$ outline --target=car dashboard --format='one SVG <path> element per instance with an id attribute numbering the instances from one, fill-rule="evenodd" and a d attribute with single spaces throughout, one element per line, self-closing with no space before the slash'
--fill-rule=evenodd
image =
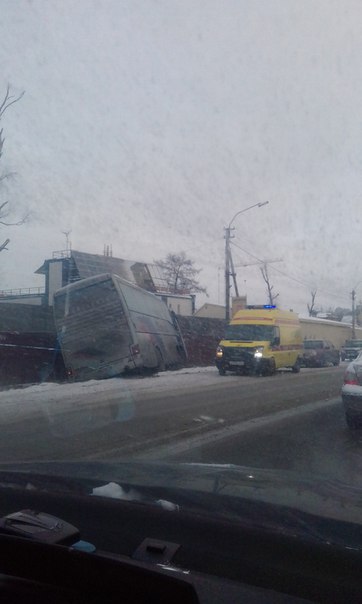
<path id="1" fill-rule="evenodd" d="M 66 542 L 62 544 L 0 532 L 0 599 L 5 602 L 90 602 L 189 603 L 330 602 L 360 602 L 362 552 L 356 548 L 345 548 L 340 545 L 300 538 L 287 532 L 269 531 L 246 523 L 181 509 L 176 512 L 138 502 L 86 496 L 81 493 L 54 493 L 33 488 L 28 483 L 24 489 L 17 484 L 0 486 L 0 514 L 2 518 L 21 510 L 36 510 L 52 515 L 61 522 L 71 523 L 76 529 L 73 543 Z"/>

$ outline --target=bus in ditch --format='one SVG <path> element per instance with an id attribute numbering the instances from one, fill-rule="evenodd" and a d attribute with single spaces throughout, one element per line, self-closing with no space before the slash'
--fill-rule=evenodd
<path id="1" fill-rule="evenodd" d="M 106 273 L 84 279 L 63 287 L 54 294 L 54 318 L 58 337 L 68 376 L 74 380 L 102 379 L 145 369 L 159 371 L 183 365 L 187 356 L 185 347 L 175 314 L 170 312 L 165 303 L 155 295 L 138 287 L 114 274 Z"/>

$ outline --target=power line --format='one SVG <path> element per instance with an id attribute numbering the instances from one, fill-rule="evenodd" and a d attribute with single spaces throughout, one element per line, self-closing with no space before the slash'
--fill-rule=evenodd
<path id="1" fill-rule="evenodd" d="M 288 279 L 293 281 L 305 287 L 312 288 L 314 287 L 311 284 L 300 280 L 272 266 L 271 265 L 271 269 L 279 273 Z M 340 300 L 343 299 L 343 300 L 348 299 L 349 301 L 349 296 L 343 295 L 337 295 L 331 292 L 317 288 L 319 292 L 335 298 Z M 261 259 L 247 250 L 243 248 L 234 242 L 232 241 L 232 245 L 236 247 L 248 255 L 262 263 L 265 261 Z"/>
<path id="2" fill-rule="evenodd" d="M 271 270 L 275 271 L 286 278 L 300 285 L 309 289 L 314 289 L 314 286 L 309 282 L 304 281 L 292 276 L 289 274 L 279 269 L 274 266 L 270 266 Z M 232 240 L 229 242 L 235 247 L 242 251 L 252 258 L 259 262 L 259 263 L 264 264 L 265 260 L 257 256 L 239 245 Z M 348 300 L 351 298 L 348 296 L 343 294 L 339 295 L 323 289 L 317 288 L 319 293 L 325 294 L 338 300 Z M 183 250 L 186 253 L 191 253 L 196 250 L 203 248 L 211 242 L 205 242 L 197 244 L 199 245 Z M 219 262 L 214 262 L 209 260 L 203 264 L 211 267 L 215 267 L 219 268 Z M 216 237 L 213 243 L 220 242 L 224 239 L 221 237 Z"/>
<path id="3" fill-rule="evenodd" d="M 272 270 L 274 270 L 287 278 L 291 280 L 293 280 L 313 290 L 313 286 L 309 283 L 303 282 L 279 270 L 274 267 L 271 267 Z M 349 299 L 349 296 L 345 295 L 337 295 L 334 293 L 330 292 L 326 290 L 317 288 L 318 291 L 322 293 L 335 298 L 338 300 L 345 299 Z"/>
<path id="4" fill-rule="evenodd" d="M 291 280 L 292 280 L 306 287 L 312 287 L 308 283 L 301 281 L 294 277 L 288 275 L 279 270 L 274 267 L 270 267 L 274 270 L 285 276 Z M 232 242 L 233 245 L 252 257 L 262 264 L 264 264 L 265 261 L 259 258 L 253 254 L 249 252 L 240 246 Z"/>
<path id="5" fill-rule="evenodd" d="M 247 254 L 257 260 L 262 263 L 265 261 L 261 259 L 257 257 L 257 256 L 246 250 L 237 244 L 235 242 L 231 241 L 231 244 Z"/>

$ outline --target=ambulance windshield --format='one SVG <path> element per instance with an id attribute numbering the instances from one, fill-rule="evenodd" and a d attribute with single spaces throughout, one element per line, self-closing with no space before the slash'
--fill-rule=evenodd
<path id="1" fill-rule="evenodd" d="M 225 339 L 231 341 L 272 341 L 276 335 L 275 329 L 273 326 L 269 326 L 253 324 L 241 324 L 239 325 L 229 325 L 226 330 Z"/>

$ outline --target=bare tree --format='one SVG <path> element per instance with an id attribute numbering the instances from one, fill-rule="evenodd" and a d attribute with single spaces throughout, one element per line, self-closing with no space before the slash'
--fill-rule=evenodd
<path id="1" fill-rule="evenodd" d="M 317 291 L 316 289 L 310 292 L 311 294 L 311 304 L 307 303 L 307 305 L 309 316 L 315 316 L 316 312 L 314 309 L 315 307 L 315 299 Z"/>
<path id="2" fill-rule="evenodd" d="M 262 267 L 260 269 L 262 276 L 266 284 L 267 288 L 268 302 L 270 305 L 274 305 L 276 300 L 279 295 L 279 293 L 273 294 L 274 287 L 275 286 L 271 285 L 269 276 L 267 263 L 264 263 Z"/>
<path id="3" fill-rule="evenodd" d="M 185 252 L 181 252 L 179 253 L 169 253 L 164 260 L 155 261 L 156 266 L 160 268 L 164 274 L 168 290 L 171 293 L 188 294 L 193 292 L 206 293 L 206 288 L 200 285 L 197 277 L 201 270 L 202 269 L 196 269 L 193 261 L 186 256 Z"/>
<path id="4" fill-rule="evenodd" d="M 17 220 L 12 220 L 10 208 L 8 199 L 7 201 L 0 202 L 0 225 L 7 226 L 18 226 L 24 223 L 28 219 L 28 214 Z M 26 92 L 24 91 L 17 96 L 11 94 L 10 87 L 8 84 L 5 95 L 2 101 L 0 101 L 0 125 L 6 111 L 14 104 L 20 100 Z M 1 126 L 0 131 L 0 162 L 3 156 L 5 139 L 3 129 Z M 0 185 L 7 179 L 14 175 L 14 173 L 8 172 L 0 172 Z M 7 238 L 0 246 L 0 252 L 7 249 L 7 244 L 11 241 Z"/>

